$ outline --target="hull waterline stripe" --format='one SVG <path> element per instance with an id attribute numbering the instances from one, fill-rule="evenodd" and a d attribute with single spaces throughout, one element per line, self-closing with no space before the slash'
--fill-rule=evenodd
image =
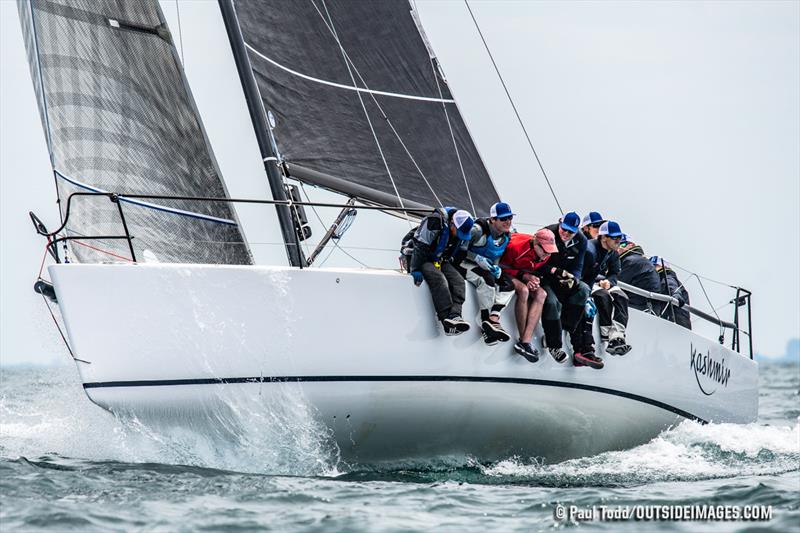
<path id="1" fill-rule="evenodd" d="M 462 382 L 499 383 L 547 386 L 591 391 L 621 397 L 654 406 L 674 413 L 705 425 L 707 421 L 686 411 L 660 401 L 635 394 L 608 388 L 577 383 L 536 379 L 497 377 L 465 376 L 409 376 L 288 376 L 266 377 L 209 378 L 187 379 L 152 380 L 95 382 L 83 383 L 84 389 L 105 388 L 169 386 L 250 383 L 314 382 Z"/>

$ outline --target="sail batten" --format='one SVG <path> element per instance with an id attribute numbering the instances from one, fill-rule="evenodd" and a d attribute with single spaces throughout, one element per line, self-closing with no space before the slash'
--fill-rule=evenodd
<path id="1" fill-rule="evenodd" d="M 396 198 L 386 205 L 452 205 L 485 212 L 499 198 L 440 70 L 437 69 L 407 2 L 392 0 L 353 2 L 337 0 L 314 0 L 291 2 L 283 0 L 260 1 L 238 0 L 234 5 L 263 105 L 279 119 L 274 132 L 282 156 L 292 165 L 329 176 L 337 176 L 353 185 L 334 190 L 348 194 L 351 189 L 373 191 Z"/>

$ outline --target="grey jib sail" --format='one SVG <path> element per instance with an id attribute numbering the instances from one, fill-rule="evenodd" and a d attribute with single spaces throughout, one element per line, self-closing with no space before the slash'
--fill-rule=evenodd
<path id="1" fill-rule="evenodd" d="M 21 0 L 18 5 L 35 88 L 53 165 L 62 216 L 70 193 L 87 191 L 176 196 L 227 197 L 226 192 L 184 77 L 174 44 L 156 0 Z M 162 262 L 249 264 L 253 262 L 231 207 L 225 203 L 166 200 L 125 200 L 121 203 L 139 261 L 148 249 Z M 118 208 L 106 197 L 74 197 L 66 230 L 68 236 L 124 235 Z M 72 242 L 72 254 L 81 262 L 112 261 L 130 257 L 127 241 L 82 239 Z"/>
<path id="2" fill-rule="evenodd" d="M 346 181 L 327 187 L 370 200 L 369 191 L 376 191 L 375 198 L 399 195 L 403 199 L 429 206 L 452 205 L 485 213 L 498 196 L 444 80 L 412 16 L 411 5 L 403 0 L 363 1 L 333 0 L 237 0 L 234 4 L 245 44 L 265 108 L 277 115 L 276 139 L 292 175 L 314 182 L 316 171 Z"/>

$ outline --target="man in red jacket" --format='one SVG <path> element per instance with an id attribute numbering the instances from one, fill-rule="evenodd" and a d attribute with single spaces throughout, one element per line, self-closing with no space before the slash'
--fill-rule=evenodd
<path id="1" fill-rule="evenodd" d="M 502 271 L 512 277 L 517 298 L 515 306 L 515 315 L 520 339 L 514 346 L 515 351 L 532 363 L 538 362 L 538 350 L 531 345 L 533 332 L 541 317 L 543 307 L 546 297 L 546 292 L 540 285 L 541 277 L 546 273 L 543 268 L 552 253 L 557 253 L 554 233 L 545 227 L 534 234 L 513 233 L 501 259 Z"/>

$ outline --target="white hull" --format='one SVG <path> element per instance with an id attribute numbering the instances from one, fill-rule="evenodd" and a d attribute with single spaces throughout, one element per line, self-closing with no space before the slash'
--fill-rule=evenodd
<path id="1" fill-rule="evenodd" d="M 105 409 L 180 422 L 187 416 L 245 397 L 270 401 L 272 391 L 280 387 L 305 400 L 318 420 L 330 428 L 345 459 L 371 461 L 464 454 L 487 460 L 513 455 L 544 457 L 553 460 L 630 447 L 648 441 L 665 429 L 686 418 L 704 421 L 746 423 L 756 420 L 758 407 L 757 365 L 753 361 L 664 320 L 632 310 L 628 338 L 634 349 L 624 357 L 605 357 L 606 367 L 600 371 L 557 363 L 546 355 L 533 365 L 513 353 L 510 342 L 487 348 L 475 329 L 459 337 L 445 337 L 437 328 L 427 287 L 414 288 L 409 277 L 394 272 L 187 265 L 73 265 L 50 266 L 68 333 L 78 364 L 87 395 Z M 720 364 L 713 375 L 691 362 L 693 350 L 697 362 L 704 356 Z M 465 317 L 478 317 L 472 294 L 464 308 Z M 508 331 L 514 331 L 510 307 L 504 317 Z"/>

